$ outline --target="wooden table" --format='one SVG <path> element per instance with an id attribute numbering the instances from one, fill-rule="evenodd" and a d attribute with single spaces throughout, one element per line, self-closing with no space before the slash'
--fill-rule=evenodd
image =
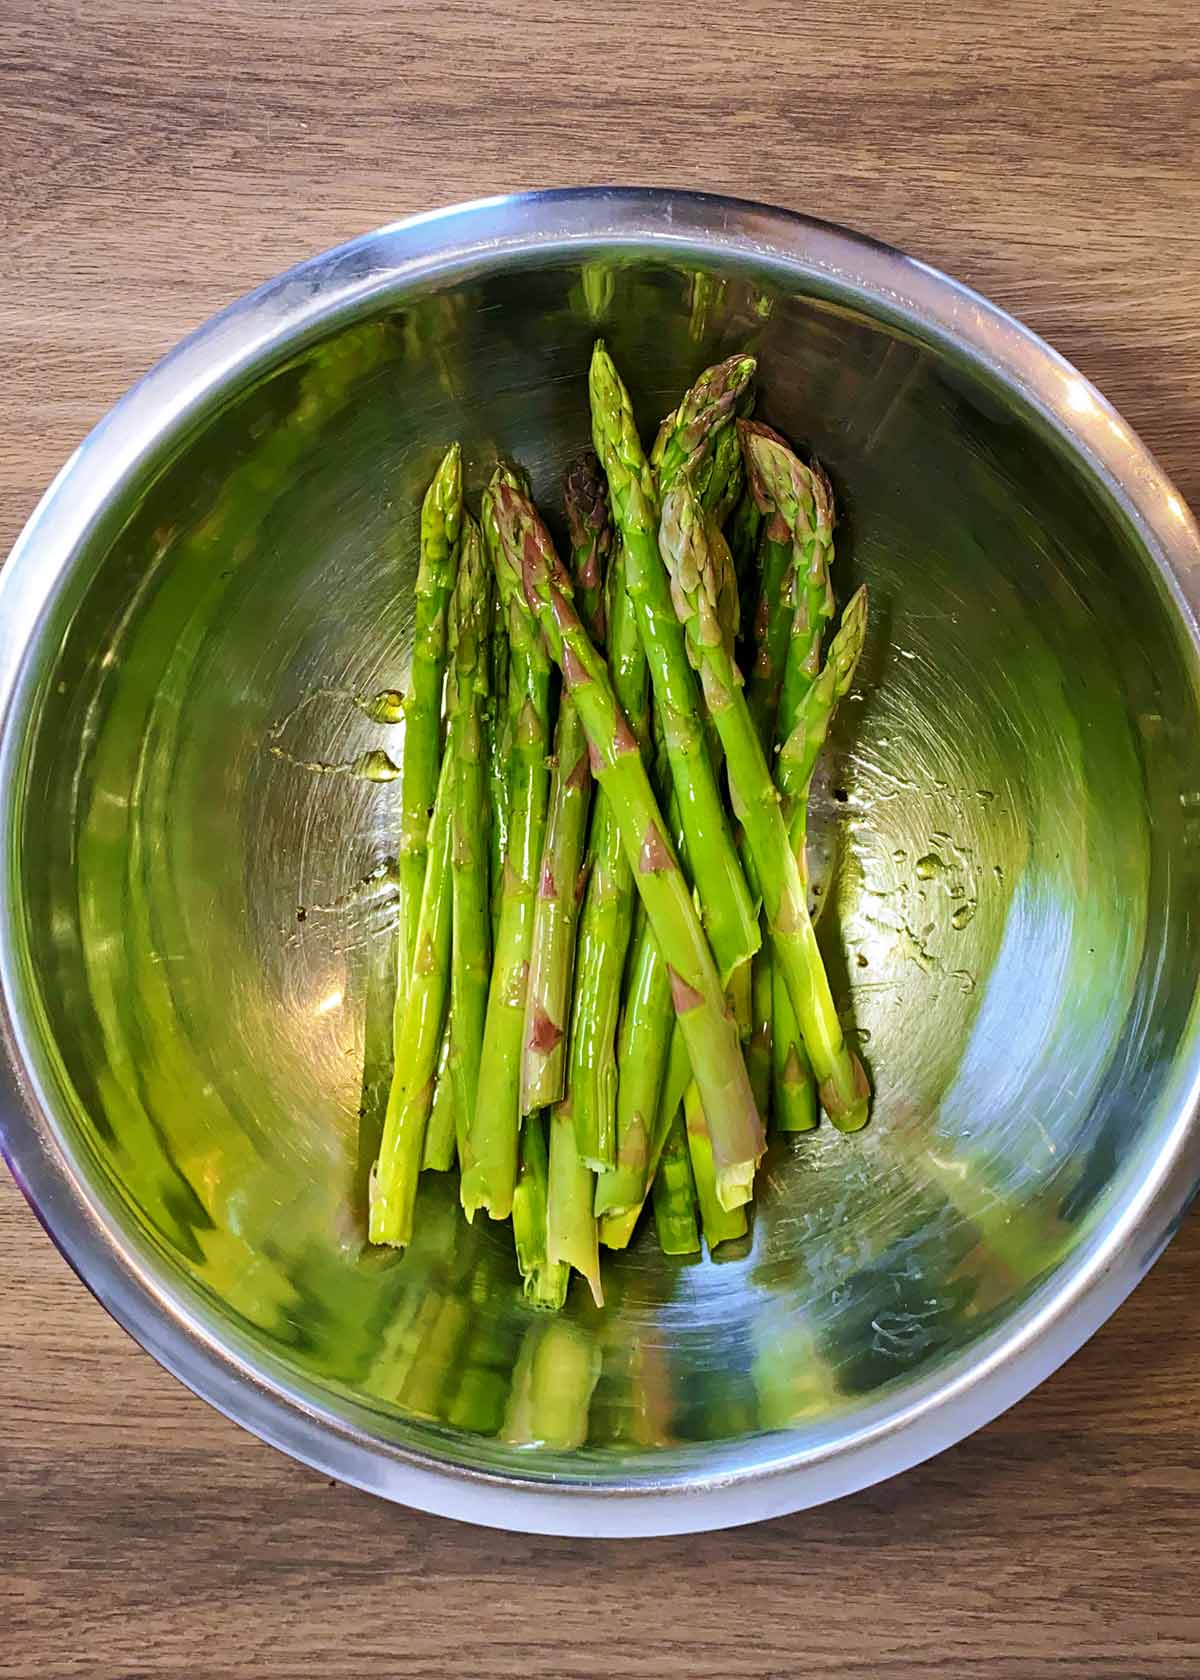
<path id="1" fill-rule="evenodd" d="M 299 258 L 406 212 L 504 189 L 601 180 L 698 186 L 763 198 L 857 225 L 959 275 L 1023 317 L 1101 385 L 1200 506 L 1200 58 L 1182 0 L 1046 6 L 1043 0 L 958 0 L 954 6 L 827 0 L 823 7 L 734 0 L 706 27 L 702 8 L 533 0 L 507 11 L 490 0 L 302 0 L 7 1 L 0 13 L 0 554 L 67 453 L 136 375 L 214 309 Z M 123 1336 L 70 1275 L 7 1178 L 0 1174 L 0 1675 L 179 1676 L 191 1680 L 524 1676 L 1017 1677 L 1135 1680 L 1200 1674 L 1195 1556 L 1200 1539 L 1200 1237 L 1193 1221 L 1128 1307 L 1069 1366 L 1011 1414 L 929 1466 L 837 1506 L 722 1536 L 609 1545 L 504 1536 L 387 1507 L 289 1463 L 192 1398 Z"/>

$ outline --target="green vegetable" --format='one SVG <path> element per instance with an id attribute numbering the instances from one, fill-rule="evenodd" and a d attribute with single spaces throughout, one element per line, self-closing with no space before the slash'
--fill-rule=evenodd
<path id="1" fill-rule="evenodd" d="M 756 909 L 741 868 L 713 764 L 706 745 L 702 710 L 683 635 L 671 605 L 671 587 L 657 541 L 658 495 L 653 474 L 638 439 L 628 395 L 603 344 L 598 342 L 593 353 L 589 383 L 595 447 L 606 470 L 614 519 L 624 541 L 626 584 L 635 606 L 688 847 L 689 862 L 703 911 L 704 923 L 723 983 L 758 949 L 760 938 Z M 669 461 L 687 462 L 684 448 L 664 445 L 661 470 L 667 478 Z M 715 394 L 702 413 L 707 416 L 719 407 Z M 737 391 L 726 394 L 732 407 Z M 740 367 L 750 359 L 734 358 Z M 690 439 L 690 424 L 681 430 Z"/>
<path id="2" fill-rule="evenodd" d="M 532 503 L 514 487 L 499 487 L 497 523 L 503 548 L 512 563 L 521 565 L 525 595 L 534 605 L 548 647 L 562 670 L 565 688 L 577 707 L 591 747 L 593 773 L 608 796 L 643 905 L 669 970 L 675 1011 L 686 1039 L 694 1074 L 710 1113 L 718 1192 L 724 1205 L 735 1206 L 748 1199 L 763 1140 L 735 1028 L 726 1011 L 720 977 L 692 897 L 671 844 L 633 733 L 618 705 L 609 672 L 578 619 L 571 582 Z"/>
<path id="3" fill-rule="evenodd" d="M 512 1203 L 513 1230 L 519 1269 L 523 1278 L 525 1298 L 534 1306 L 555 1311 L 564 1304 L 569 1280 L 569 1268 L 565 1263 L 550 1261 L 547 1244 L 548 1160 L 544 1118 L 539 1113 L 525 1117 L 520 1130 L 519 1170 Z"/>
<path id="4" fill-rule="evenodd" d="M 669 1129 L 653 1185 L 653 1205 L 657 1235 L 663 1254 L 682 1255 L 700 1252 L 700 1236 L 697 1220 L 697 1201 L 685 1127 L 681 1112 L 677 1110 Z"/>
<path id="5" fill-rule="evenodd" d="M 416 929 L 412 967 L 407 988 L 397 998 L 393 1072 L 380 1150 L 370 1187 L 369 1236 L 373 1243 L 404 1247 L 410 1242 L 417 1185 L 423 1159 L 426 1128 L 443 1033 L 448 985 L 451 930 L 450 849 L 453 790 L 452 760 L 448 754 L 443 761 L 434 805 L 425 882 Z"/>
<path id="6" fill-rule="evenodd" d="M 793 852 L 776 789 L 743 689 L 740 674 L 728 651 L 721 625 L 718 592 L 721 585 L 703 512 L 690 486 L 682 480 L 665 498 L 659 540 L 671 574 L 672 594 L 686 632 L 688 653 L 701 677 L 706 704 L 724 744 L 732 800 L 740 818 L 761 889 L 776 960 L 781 967 L 827 1112 L 846 1129 L 859 1127 L 867 1120 L 870 1091 L 860 1062 L 846 1046 L 809 914 L 803 880 Z M 716 1115 L 705 1101 L 715 1142 Z"/>
<path id="7" fill-rule="evenodd" d="M 412 965 L 425 878 L 429 828 L 437 784 L 441 754 L 441 714 L 447 638 L 447 611 L 456 574 L 462 509 L 461 452 L 458 443 L 449 447 L 425 496 L 421 513 L 420 552 L 416 583 L 412 663 L 409 687 L 404 703 L 405 725 L 401 788 L 401 814 L 398 869 L 400 937 L 400 986 L 406 986 Z"/>
<path id="8" fill-rule="evenodd" d="M 468 516 L 465 521 L 459 579 L 454 601 L 454 652 L 447 685 L 448 751 L 454 759 L 456 796 L 452 831 L 451 1050 L 449 1066 L 456 1118 L 456 1138 L 460 1162 L 468 1159 L 468 1128 L 476 1108 L 492 963 L 489 862 L 490 813 L 488 795 L 487 728 L 491 679 L 489 652 L 493 637 L 494 590 L 478 524 Z"/>
<path id="9" fill-rule="evenodd" d="M 621 997 L 621 981 L 634 918 L 635 895 L 632 874 L 622 847 L 619 822 L 602 787 L 597 794 L 587 857 L 587 883 L 578 932 L 575 991 L 571 1026 L 568 1083 L 580 1159 L 603 1175 L 615 1165 L 617 1084 L 615 1042 Z M 608 661 L 615 698 L 638 740 L 645 739 L 649 721 L 648 672 L 633 607 L 625 586 L 622 544 L 616 543 L 608 578 Z"/>
<path id="10" fill-rule="evenodd" d="M 469 1219 L 482 1207 L 493 1219 L 504 1219 L 512 1212 L 522 1115 L 521 1082 L 526 995 L 537 886 L 549 798 L 550 664 L 540 635 L 521 594 L 519 581 L 494 540 L 499 499 L 525 482 L 504 466 L 496 471 L 483 499 L 483 526 L 491 551 L 509 642 L 508 713 L 512 730 L 509 775 L 509 839 L 502 877 L 500 909 L 488 997 L 476 1103 L 466 1133 L 460 1196 Z"/>
<path id="11" fill-rule="evenodd" d="M 566 1092 L 567 1045 L 579 901 L 578 885 L 583 862 L 592 792 L 586 734 L 568 694 L 560 705 L 555 734 L 550 802 L 537 889 L 526 1008 L 522 1107 L 525 1114 L 563 1099 Z M 599 464 L 591 456 L 576 465 L 566 480 L 566 507 L 571 528 L 574 577 L 590 634 L 599 641 L 603 622 L 603 565 L 612 540 Z"/>

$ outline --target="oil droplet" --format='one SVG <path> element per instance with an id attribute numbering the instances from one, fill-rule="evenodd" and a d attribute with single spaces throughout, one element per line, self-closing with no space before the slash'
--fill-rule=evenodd
<path id="1" fill-rule="evenodd" d="M 940 856 L 934 852 L 930 852 L 918 859 L 914 867 L 916 875 L 923 880 L 928 880 L 934 878 L 943 870 L 945 866 Z"/>
<path id="2" fill-rule="evenodd" d="M 866 968 L 869 964 L 869 959 L 861 952 L 856 955 L 855 961 L 858 968 Z"/>
<path id="3" fill-rule="evenodd" d="M 382 689 L 370 698 L 356 702 L 360 710 L 373 722 L 389 725 L 399 723 L 403 717 L 403 695 L 396 689 Z"/>
<path id="4" fill-rule="evenodd" d="M 1003 881 L 1004 877 L 1004 871 L 1002 865 L 996 864 L 993 868 L 992 872 L 997 881 Z"/>
<path id="5" fill-rule="evenodd" d="M 387 753 L 380 749 L 372 749 L 361 754 L 349 765 L 349 773 L 371 782 L 380 783 L 391 782 L 399 777 L 400 769 L 390 758 Z"/>
<path id="6" fill-rule="evenodd" d="M 301 759 L 276 743 L 272 743 L 268 749 L 272 756 L 295 767 L 320 776 L 345 775 L 379 783 L 391 782 L 400 776 L 400 770 L 384 751 L 377 749 L 363 752 L 351 761 L 331 762 Z"/>
<path id="7" fill-rule="evenodd" d="M 896 848 L 892 854 L 893 860 L 898 863 L 902 863 L 907 861 L 907 852 L 901 848 Z"/>
<path id="8" fill-rule="evenodd" d="M 971 994 L 975 989 L 976 983 L 974 977 L 966 970 L 951 971 L 951 978 L 958 980 L 960 984 L 960 990 L 965 994 Z"/>
<path id="9" fill-rule="evenodd" d="M 977 792 L 977 798 L 984 803 L 990 803 L 995 799 L 995 795 L 992 790 L 984 789 L 979 789 Z"/>
<path id="10" fill-rule="evenodd" d="M 977 906 L 975 900 L 968 900 L 958 906 L 951 918 L 951 924 L 955 929 L 960 930 L 966 927 L 974 917 Z"/>

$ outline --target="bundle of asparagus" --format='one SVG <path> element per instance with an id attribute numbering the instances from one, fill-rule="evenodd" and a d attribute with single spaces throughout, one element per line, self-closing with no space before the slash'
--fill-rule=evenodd
<path id="1" fill-rule="evenodd" d="M 663 1252 L 689 1254 L 741 1238 L 768 1124 L 792 1133 L 815 1126 L 820 1108 L 847 1133 L 867 1121 L 869 1084 L 841 1029 L 809 912 L 806 846 L 809 787 L 832 717 L 854 674 L 867 626 L 866 592 L 853 595 L 830 642 L 833 504 L 828 480 L 767 426 L 751 419 L 755 362 L 743 354 L 705 370 L 643 451 L 627 391 L 603 343 L 596 344 L 588 379 L 594 451 L 571 467 L 562 486 L 570 563 L 562 563 L 521 470 L 499 466 L 484 493 L 478 523 L 464 509 L 459 447 L 448 450 L 423 502 L 412 676 L 405 706 L 399 875 L 400 929 L 393 1082 L 370 1189 L 369 1238 L 403 1248 L 411 1239 L 420 1171 L 460 1169 L 463 1211 L 512 1221 L 518 1264 L 532 1304 L 561 1307 L 574 1269 L 603 1304 L 599 1250 L 627 1245 L 649 1198 Z"/>

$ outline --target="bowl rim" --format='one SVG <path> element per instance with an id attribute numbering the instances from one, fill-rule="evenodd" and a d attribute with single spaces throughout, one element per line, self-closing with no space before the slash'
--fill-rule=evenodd
<path id="1" fill-rule="evenodd" d="M 974 364 L 1059 438 L 1118 508 L 1152 561 L 1172 606 L 1200 689 L 1200 534 L 1177 491 L 1141 441 L 1090 382 L 1020 322 L 957 281 L 887 245 L 828 222 L 747 200 L 656 188 L 591 186 L 480 199 L 400 220 L 302 262 L 229 306 L 175 347 L 108 412 L 55 477 L 0 571 L 0 854 L 14 859 L 18 767 L 37 636 L 76 555 L 139 465 L 181 432 L 222 388 L 361 311 L 372 297 L 517 261 L 620 247 L 777 269 L 812 293 L 856 306 Z M 271 1363 L 216 1338 L 181 1292 L 164 1280 L 117 1226 L 67 1144 L 36 1063 L 33 1026 L 18 1008 L 12 916 L 0 896 L 0 1143 L 16 1182 L 60 1252 L 118 1323 L 180 1380 L 230 1418 L 324 1474 L 432 1513 L 499 1527 L 563 1535 L 635 1536 L 689 1532 L 746 1523 L 825 1502 L 899 1473 L 969 1434 L 1022 1397 L 1081 1346 L 1138 1283 L 1173 1235 L 1200 1180 L 1200 1010 L 1194 997 L 1186 1048 L 1161 1099 L 1162 1143 L 1143 1178 L 1100 1227 L 1011 1318 L 933 1378 L 920 1379 L 861 1413 L 858 1427 L 831 1442 L 779 1453 L 733 1473 L 649 1483 L 524 1479 L 477 1470 L 372 1437 L 363 1407 L 356 1423 L 291 1394 Z"/>

